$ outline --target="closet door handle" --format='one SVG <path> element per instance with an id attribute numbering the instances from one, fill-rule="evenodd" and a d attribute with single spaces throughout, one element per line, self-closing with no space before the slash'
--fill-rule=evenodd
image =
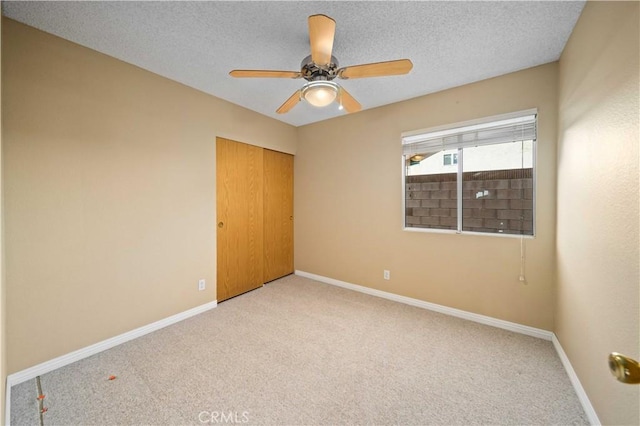
<path id="1" fill-rule="evenodd" d="M 218 225 L 219 228 L 223 228 L 224 224 L 223 222 L 219 222 Z"/>

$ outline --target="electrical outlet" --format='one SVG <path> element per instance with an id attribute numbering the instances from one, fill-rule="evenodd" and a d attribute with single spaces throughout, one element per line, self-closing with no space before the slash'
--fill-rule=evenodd
<path id="1" fill-rule="evenodd" d="M 205 290 L 206 286 L 206 282 L 205 279 L 200 279 L 198 282 L 198 290 L 201 291 Z"/>
<path id="2" fill-rule="evenodd" d="M 383 276 L 385 280 L 390 280 L 390 271 L 388 270 L 384 270 L 383 272 Z"/>

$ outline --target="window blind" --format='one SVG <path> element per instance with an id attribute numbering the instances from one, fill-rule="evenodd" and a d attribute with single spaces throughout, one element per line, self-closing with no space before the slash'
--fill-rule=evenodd
<path id="1" fill-rule="evenodd" d="M 403 154 L 408 155 L 438 151 L 446 149 L 451 149 L 520 141 L 535 140 L 537 135 L 536 126 L 536 113 L 489 122 L 458 127 L 403 137 Z"/>

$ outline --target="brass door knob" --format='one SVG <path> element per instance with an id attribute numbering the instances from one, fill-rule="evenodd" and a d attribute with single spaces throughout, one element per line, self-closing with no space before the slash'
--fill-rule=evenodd
<path id="1" fill-rule="evenodd" d="M 219 228 L 221 228 L 225 225 L 224 224 L 223 222 L 219 222 L 218 225 Z"/>
<path id="2" fill-rule="evenodd" d="M 640 384 L 640 363 L 637 361 L 619 353 L 613 352 L 609 355 L 609 367 L 612 374 L 616 377 L 618 381 L 628 384 Z"/>
<path id="3" fill-rule="evenodd" d="M 293 216 L 290 216 L 290 220 L 293 220 Z"/>

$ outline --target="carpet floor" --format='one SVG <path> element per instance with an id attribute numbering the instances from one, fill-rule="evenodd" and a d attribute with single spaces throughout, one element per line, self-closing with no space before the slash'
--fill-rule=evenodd
<path id="1" fill-rule="evenodd" d="M 213 424 L 325 425 L 342 424 L 497 425 L 588 425 L 588 421 L 551 342 L 347 290 L 291 275 L 221 304 L 217 308 L 41 376 L 47 411 L 44 415 L 44 425 L 192 425 Z M 40 424 L 35 379 L 11 388 L 11 422 L 13 426 Z"/>

